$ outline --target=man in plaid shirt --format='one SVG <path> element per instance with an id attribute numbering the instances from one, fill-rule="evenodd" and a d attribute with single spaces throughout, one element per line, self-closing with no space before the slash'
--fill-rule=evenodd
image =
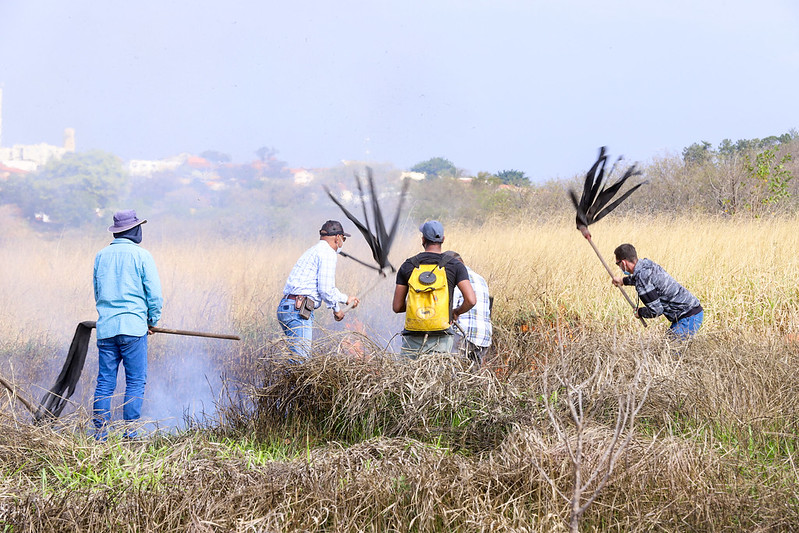
<path id="1" fill-rule="evenodd" d="M 343 305 L 355 307 L 360 303 L 356 296 L 348 296 L 335 287 L 335 277 L 337 256 L 350 234 L 345 233 L 339 221 L 327 220 L 320 230 L 320 241 L 306 251 L 298 260 L 289 274 L 277 311 L 277 317 L 283 331 L 289 340 L 291 352 L 305 360 L 310 354 L 314 314 L 311 310 L 309 318 L 302 318 L 301 313 L 303 299 L 310 299 L 313 309 L 319 308 L 323 302 L 332 310 L 335 320 L 340 322 L 344 317 Z"/>
<path id="2" fill-rule="evenodd" d="M 646 258 L 638 259 L 636 249 L 630 244 L 621 244 L 614 252 L 617 264 L 627 276 L 614 276 L 612 282 L 614 286 L 630 285 L 634 286 L 643 305 L 635 310 L 636 317 L 648 319 L 663 315 L 671 322 L 670 333 L 675 339 L 687 339 L 696 334 L 703 321 L 703 309 L 698 299 L 669 275 L 661 266 Z"/>
<path id="3" fill-rule="evenodd" d="M 465 354 L 475 365 L 480 366 L 490 350 L 492 339 L 492 326 L 490 317 L 492 302 L 486 280 L 481 276 L 465 265 L 476 297 L 476 304 L 466 313 L 458 317 L 457 322 L 463 333 L 459 331 L 456 333 L 459 352 Z M 463 295 L 456 286 L 453 299 L 453 307 L 457 308 L 463 301 Z M 463 263 L 463 258 L 456 252 L 450 250 L 447 254 L 452 254 L 455 259 Z"/>

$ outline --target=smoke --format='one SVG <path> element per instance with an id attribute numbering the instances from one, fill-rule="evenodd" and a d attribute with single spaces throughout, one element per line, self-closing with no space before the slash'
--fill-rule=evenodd
<path id="1" fill-rule="evenodd" d="M 143 228 L 143 247 L 153 254 L 162 282 L 165 302 L 160 327 L 222 333 L 237 333 L 246 338 L 242 342 L 158 334 L 149 337 L 148 376 L 142 415 L 150 428 L 177 429 L 185 427 L 188 419 L 199 421 L 213 419 L 219 405 L 225 376 L 256 359 L 265 345 L 282 338 L 275 311 L 285 280 L 298 257 L 319 240 L 319 228 L 327 219 L 338 219 L 352 236 L 345 245 L 346 252 L 371 263 L 371 252 L 356 229 L 326 195 L 318 182 L 304 188 L 301 202 L 294 196 L 283 208 L 277 197 L 260 206 L 231 204 L 225 207 L 230 218 L 209 216 L 178 216 L 136 206 L 138 214 L 149 221 Z M 13 283 L 0 284 L 0 297 L 10 305 L 0 311 L 0 373 L 11 378 L 36 405 L 60 372 L 77 322 L 97 319 L 92 292 L 92 265 L 95 254 L 111 240 L 105 229 L 111 217 L 100 226 L 88 228 L 65 228 L 59 233 L 38 234 L 34 232 L 7 232 L 0 242 L 0 256 L 9 271 L 16 273 Z M 376 272 L 341 256 L 337 269 L 337 285 L 344 293 L 359 295 L 362 305 L 348 313 L 343 322 L 335 322 L 326 307 L 318 310 L 315 337 L 319 341 L 346 334 L 363 335 L 388 350 L 398 350 L 396 334 L 402 329 L 403 317 L 390 311 L 395 275 L 379 279 Z M 97 373 L 96 332 L 93 332 L 81 378 L 62 416 L 89 420 Z M 397 243 L 389 256 L 396 267 L 407 257 L 419 251 L 416 225 L 401 217 Z M 344 195 L 356 187 L 351 168 L 330 177 L 331 189 Z M 120 420 L 125 387 L 124 371 L 120 368 L 112 406 L 114 420 Z M 279 216 L 262 217 L 264 210 L 287 208 L 281 225 L 270 224 Z M 393 215 L 396 205 L 389 196 L 383 205 L 387 219 Z M 20 221 L 17 212 L 2 211 L 4 219 Z M 385 183 L 378 187 L 390 193 L 399 187 Z M 354 211 L 360 210 L 357 192 L 351 203 Z M 236 218 L 227 236 L 225 225 Z"/>
<path id="2" fill-rule="evenodd" d="M 148 377 L 142 414 L 143 419 L 151 420 L 149 426 L 164 429 L 184 429 L 187 423 L 210 421 L 215 418 L 222 386 L 222 371 L 218 359 L 221 353 L 226 351 L 210 345 L 215 344 L 231 343 L 235 341 L 195 339 L 180 340 L 173 343 L 172 339 L 164 339 L 164 353 L 169 355 L 151 362 L 148 369 Z"/>

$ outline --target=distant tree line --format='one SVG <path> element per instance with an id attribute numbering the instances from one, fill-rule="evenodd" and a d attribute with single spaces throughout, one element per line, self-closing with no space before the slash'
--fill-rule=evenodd
<path id="1" fill-rule="evenodd" d="M 331 203 L 319 186 L 324 183 L 339 191 L 354 190 L 353 167 L 344 166 L 315 171 L 318 179 L 306 188 L 295 184 L 285 162 L 277 158 L 275 148 L 263 147 L 256 151 L 257 161 L 244 165 L 232 164 L 228 155 L 210 150 L 202 154 L 207 165 L 199 167 L 188 164 L 148 176 L 131 176 L 119 158 L 102 150 L 67 154 L 60 160 L 52 160 L 30 175 L 15 175 L 0 183 L 0 204 L 15 204 L 24 218 L 44 229 L 88 225 L 106 225 L 111 212 L 121 207 L 131 207 L 151 215 L 191 221 L 213 231 L 235 235 L 251 233 L 264 226 L 273 231 L 289 230 L 299 207 L 324 211 Z M 693 213 L 757 217 L 799 212 L 799 180 L 794 179 L 799 169 L 794 155 L 799 149 L 799 134 L 795 131 L 762 139 L 725 140 L 715 147 L 703 140 L 687 147 L 678 155 L 659 156 L 639 166 L 647 183 L 619 211 L 638 214 Z M 565 191 L 582 185 L 583 175 L 533 184 L 524 172 L 510 169 L 471 175 L 444 157 L 434 157 L 412 166 L 410 171 L 423 173 L 426 179 L 411 184 L 409 206 L 412 219 L 434 218 L 480 223 L 492 218 L 518 216 L 528 220 L 572 215 L 573 210 Z M 391 196 L 399 193 L 401 171 L 386 164 L 375 169 L 381 192 Z M 591 162 L 593 154 L 586 156 L 586 171 Z"/>
<path id="2" fill-rule="evenodd" d="M 795 129 L 785 134 L 761 139 L 723 140 L 715 149 L 706 140 L 684 148 L 680 157 L 663 157 L 655 159 L 645 167 L 645 176 L 649 183 L 640 189 L 631 205 L 648 212 L 672 212 L 687 211 L 713 214 L 761 216 L 785 213 L 795 213 L 799 208 L 799 182 L 793 179 L 799 171 L 794 155 L 799 151 L 799 134 Z"/>
<path id="3" fill-rule="evenodd" d="M 411 167 L 410 171 L 424 174 L 426 179 L 447 178 L 460 178 L 473 179 L 473 177 L 467 176 L 464 170 L 457 168 L 450 160 L 440 157 L 435 157 L 419 163 Z M 528 186 L 532 183 L 523 171 L 513 170 L 503 170 L 493 174 L 485 172 L 479 172 L 477 178 L 480 180 L 515 186 Z"/>

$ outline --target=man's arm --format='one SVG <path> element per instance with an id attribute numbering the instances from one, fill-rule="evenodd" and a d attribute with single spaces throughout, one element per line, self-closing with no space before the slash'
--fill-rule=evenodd
<path id="1" fill-rule="evenodd" d="M 353 308 L 357 307 L 359 305 L 360 301 L 356 296 L 352 295 L 347 298 L 346 306 Z M 340 309 L 338 310 L 334 310 L 333 313 L 334 318 L 336 321 L 340 321 L 344 319 L 345 309 Z"/>
<path id="2" fill-rule="evenodd" d="M 324 303 L 335 312 L 340 310 L 339 304 L 351 301 L 351 297 L 341 292 L 335 285 L 336 261 L 336 256 L 334 252 L 332 255 L 328 254 L 320 254 L 319 259 L 319 268 L 317 274 L 317 290 Z"/>
<path id="3" fill-rule="evenodd" d="M 406 298 L 408 291 L 408 285 L 402 285 L 398 284 L 395 286 L 395 290 L 392 304 L 392 308 L 395 313 L 402 313 L 406 311 Z"/>
<path id="4" fill-rule="evenodd" d="M 641 318 L 649 319 L 658 317 L 663 314 L 664 310 L 662 303 L 660 300 L 662 281 L 656 278 L 658 277 L 654 275 L 645 279 L 638 278 L 643 288 L 639 292 L 639 297 L 644 306 L 637 309 L 636 315 Z M 635 289 L 638 290 L 638 284 Z"/>
<path id="5" fill-rule="evenodd" d="M 149 254 L 145 255 L 142 265 L 143 267 L 142 281 L 148 309 L 148 320 L 147 318 L 148 327 L 152 326 L 156 326 L 160 319 L 163 303 L 162 291 L 160 279 L 154 260 Z"/>
<path id="6" fill-rule="evenodd" d="M 466 313 L 476 304 L 476 296 L 472 286 L 468 279 L 464 279 L 457 284 L 458 290 L 459 288 L 463 296 L 463 303 L 458 308 L 453 310 L 453 321 L 457 321 L 459 316 Z"/>

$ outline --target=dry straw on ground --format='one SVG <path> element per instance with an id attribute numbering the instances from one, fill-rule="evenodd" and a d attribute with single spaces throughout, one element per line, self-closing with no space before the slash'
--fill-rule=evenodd
<path id="1" fill-rule="evenodd" d="M 580 519 L 584 527 L 615 531 L 648 530 L 789 529 L 799 523 L 799 512 L 789 503 L 797 497 L 794 449 L 784 446 L 767 459 L 745 451 L 774 445 L 773 431 L 789 432 L 796 425 L 796 405 L 782 393 L 796 388 L 798 377 L 786 375 L 784 365 L 795 365 L 798 353 L 788 346 L 782 362 L 758 356 L 753 342 L 737 337 L 732 349 L 719 349 L 716 338 L 700 339 L 676 356 L 671 346 L 631 334 L 600 340 L 590 331 L 562 349 L 556 346 L 545 354 L 551 365 L 548 377 L 539 372 L 519 372 L 499 380 L 488 368 L 475 372 L 459 361 L 427 358 L 411 363 L 374 353 L 359 359 L 332 353 L 300 366 L 269 361 L 268 381 L 253 391 L 259 408 L 249 417 L 237 416 L 214 429 L 147 443 L 122 443 L 99 446 L 64 429 L 59 434 L 5 417 L 0 445 L 4 476 L 0 517 L 19 531 L 113 530 L 182 531 L 548 531 L 563 527 L 570 508 L 564 497 L 573 489 L 573 466 L 567 450 L 577 438 L 560 380 L 573 384 L 591 378 L 583 390 L 587 419 L 580 437 L 584 444 L 583 471 L 590 472 L 601 463 L 601 454 L 613 433 L 617 399 L 641 359 L 649 361 L 647 402 L 605 488 Z M 253 455 L 254 449 L 231 448 L 221 436 L 256 435 L 259 441 L 292 450 L 283 460 Z M 729 398 L 731 413 L 715 413 L 704 391 L 709 380 L 736 392 Z M 731 357 L 749 363 L 717 376 L 718 366 Z M 734 427 L 748 427 L 750 443 L 741 449 Z M 746 383 L 749 368 L 775 379 Z M 546 410 L 548 403 L 564 433 L 559 437 Z"/>

